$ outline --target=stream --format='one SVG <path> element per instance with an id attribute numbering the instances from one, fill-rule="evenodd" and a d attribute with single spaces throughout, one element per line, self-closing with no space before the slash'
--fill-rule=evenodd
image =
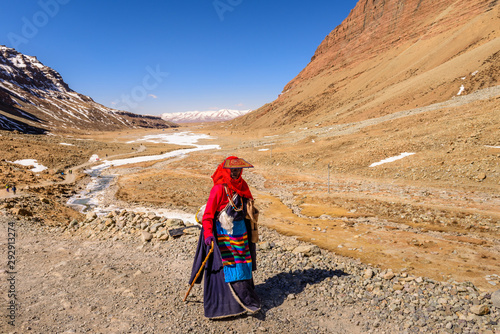
<path id="1" fill-rule="evenodd" d="M 87 185 L 86 189 L 75 195 L 70 198 L 67 203 L 68 206 L 82 213 L 94 212 L 99 215 L 103 215 L 113 210 L 117 210 L 124 209 L 114 206 L 103 206 L 102 204 L 105 193 L 108 188 L 118 175 L 117 174 L 107 175 L 102 175 L 103 171 L 111 167 L 137 163 L 140 162 L 152 161 L 184 156 L 192 152 L 204 150 L 220 149 L 220 145 L 201 145 L 196 143 L 201 139 L 214 139 L 207 135 L 199 134 L 195 134 L 188 132 L 180 132 L 178 133 L 171 133 L 145 136 L 137 140 L 128 142 L 129 143 L 139 143 L 144 142 L 173 144 L 187 146 L 193 146 L 193 148 L 175 150 L 159 155 L 142 156 L 138 157 L 113 160 L 104 160 L 101 164 L 84 171 L 90 176 L 91 180 Z M 153 210 L 148 208 L 137 207 L 135 208 L 126 208 L 130 211 L 139 211 L 144 212 L 153 211 L 158 215 L 164 216 L 170 218 L 177 218 L 194 223 L 194 215 L 177 210 L 157 209 Z M 94 160 L 97 157 L 93 156 Z"/>

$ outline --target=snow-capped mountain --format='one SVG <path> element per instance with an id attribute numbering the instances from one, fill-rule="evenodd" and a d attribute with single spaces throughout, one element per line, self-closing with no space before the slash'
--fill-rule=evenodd
<path id="1" fill-rule="evenodd" d="M 217 111 L 191 111 L 185 112 L 167 113 L 163 113 L 160 117 L 165 120 L 176 123 L 192 123 L 211 122 L 232 120 L 233 119 L 248 113 L 253 110 L 238 110 L 222 109 Z"/>
<path id="2" fill-rule="evenodd" d="M 132 127 L 169 127 L 174 124 L 165 121 L 158 117 L 138 115 L 109 108 L 95 102 L 89 97 L 74 91 L 66 84 L 60 74 L 51 68 L 44 65 L 35 57 L 22 54 L 14 49 L 0 45 L 0 129 L 39 133 L 56 130 L 69 131 L 73 129 L 90 130 L 109 130 Z"/>

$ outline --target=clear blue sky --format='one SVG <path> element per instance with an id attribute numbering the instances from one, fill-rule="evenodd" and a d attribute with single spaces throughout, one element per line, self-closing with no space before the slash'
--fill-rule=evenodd
<path id="1" fill-rule="evenodd" d="M 18 0 L 3 2 L 0 14 L 0 43 L 28 55 L 37 56 L 40 61 L 58 71 L 71 88 L 109 107 L 120 107 L 137 113 L 158 115 L 165 112 L 178 112 L 194 110 L 243 109 L 254 109 L 274 100 L 286 84 L 304 68 L 325 36 L 345 19 L 357 2 L 353 0 L 342 1 L 322 0 L 311 1 L 279 0 L 270 1 L 248 0 L 109 1 L 83 0 Z"/>

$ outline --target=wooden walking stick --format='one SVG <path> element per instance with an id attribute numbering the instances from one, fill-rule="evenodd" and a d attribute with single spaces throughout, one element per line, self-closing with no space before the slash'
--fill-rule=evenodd
<path id="1" fill-rule="evenodd" d="M 212 241 L 210 250 L 208 254 L 204 260 L 200 268 L 190 286 L 183 300 L 185 302 L 191 290 L 199 276 L 204 268 L 206 263 L 210 256 L 213 252 L 214 248 L 214 241 Z"/>

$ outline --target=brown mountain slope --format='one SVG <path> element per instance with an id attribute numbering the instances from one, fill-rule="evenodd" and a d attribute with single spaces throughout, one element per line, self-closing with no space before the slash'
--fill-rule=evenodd
<path id="1" fill-rule="evenodd" d="M 233 124 L 249 126 L 255 128 L 312 124 L 329 125 L 363 120 L 447 100 L 458 94 L 464 95 L 483 88 L 498 85 L 500 72 L 500 14 L 498 1 L 484 0 L 461 1 L 451 0 L 427 1 L 417 0 L 360 0 L 343 23 L 331 32 L 320 45 L 306 68 L 287 84 L 278 99 L 243 117 Z"/>

